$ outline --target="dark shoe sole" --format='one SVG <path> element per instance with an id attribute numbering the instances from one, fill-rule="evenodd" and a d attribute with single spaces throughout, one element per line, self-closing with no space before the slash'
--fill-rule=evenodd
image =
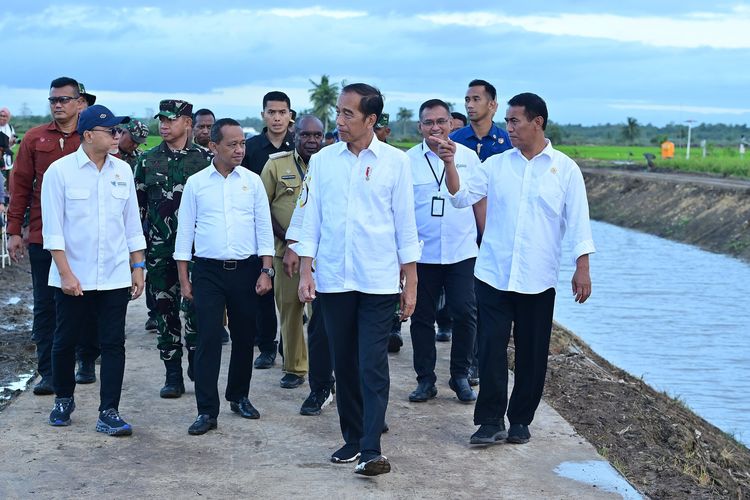
<path id="1" fill-rule="evenodd" d="M 303 385 L 305 381 L 304 378 L 300 379 L 290 383 L 286 382 L 280 382 L 280 387 L 282 388 L 289 389 L 293 389 L 299 387 Z"/>
<path id="2" fill-rule="evenodd" d="M 261 417 L 260 416 L 259 412 L 254 413 L 250 414 L 243 414 L 238 407 L 234 407 L 236 406 L 230 404 L 230 410 L 234 413 L 235 413 L 239 415 L 243 418 L 250 419 L 258 419 Z"/>
<path id="3" fill-rule="evenodd" d="M 33 394 L 38 395 L 52 395 L 54 394 L 54 390 L 46 387 L 37 387 L 35 386 L 33 390 Z"/>
<path id="4" fill-rule="evenodd" d="M 354 473 L 370 477 L 388 473 L 391 471 L 391 467 L 386 457 L 380 456 L 366 462 L 357 466 Z"/>
<path id="5" fill-rule="evenodd" d="M 184 385 L 182 385 L 178 388 L 166 390 L 163 387 L 160 391 L 160 397 L 166 399 L 173 399 L 180 398 L 183 393 L 184 395 L 185 391 Z"/>
<path id="6" fill-rule="evenodd" d="M 490 445 L 499 443 L 507 438 L 507 431 L 503 430 L 498 432 L 494 436 L 487 438 L 471 436 L 470 440 L 470 444 L 475 445 Z"/>
<path id="7" fill-rule="evenodd" d="M 76 375 L 75 380 L 77 384 L 92 384 L 96 382 L 96 376 L 86 376 Z"/>
<path id="8" fill-rule="evenodd" d="M 426 402 L 430 400 L 435 398 L 437 395 L 437 390 L 438 389 L 434 388 L 435 390 L 423 396 L 415 396 L 411 393 L 408 398 L 410 402 L 418 402 L 416 403 Z"/>
<path id="9" fill-rule="evenodd" d="M 525 444 L 529 442 L 530 438 L 528 438 L 517 436 L 509 436 L 506 438 L 506 442 L 512 444 Z"/>
<path id="10" fill-rule="evenodd" d="M 214 424 L 205 429 L 193 429 L 192 427 L 188 429 L 188 434 L 193 435 L 201 435 L 205 434 L 211 430 L 217 429 L 218 425 Z"/>

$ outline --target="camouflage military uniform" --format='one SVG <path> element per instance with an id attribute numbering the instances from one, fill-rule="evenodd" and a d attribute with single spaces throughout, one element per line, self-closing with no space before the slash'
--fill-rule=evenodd
<path id="1" fill-rule="evenodd" d="M 130 154 L 125 152 L 121 150 L 118 151 L 118 155 L 122 160 L 126 162 L 130 165 L 131 169 L 135 170 L 136 165 L 138 160 L 143 153 L 140 149 L 136 149 Z"/>
<path id="2" fill-rule="evenodd" d="M 165 361 L 182 358 L 180 309 L 185 313 L 185 341 L 188 349 L 195 348 L 197 333 L 195 327 L 194 307 L 189 301 L 181 300 L 179 281 L 176 264 L 172 257 L 177 227 L 177 214 L 184 185 L 188 177 L 208 166 L 211 160 L 211 154 L 189 142 L 186 148 L 178 151 L 171 151 L 163 141 L 159 146 L 145 152 L 138 159 L 135 175 L 136 189 L 142 217 L 147 219 L 149 226 L 147 241 L 151 244 L 146 257 L 147 272 L 147 290 L 156 297 L 158 344 L 161 359 Z"/>

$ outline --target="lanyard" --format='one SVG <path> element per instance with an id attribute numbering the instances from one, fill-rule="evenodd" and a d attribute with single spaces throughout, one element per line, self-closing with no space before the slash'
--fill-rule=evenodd
<path id="1" fill-rule="evenodd" d="M 440 191 L 441 187 L 441 185 L 445 176 L 445 168 L 443 171 L 439 179 L 428 157 L 428 153 L 425 153 L 424 156 L 436 181 L 438 188 L 438 192 Z"/>
<path id="2" fill-rule="evenodd" d="M 305 176 L 305 175 L 299 163 L 298 162 L 296 157 L 294 153 L 293 154 L 293 159 L 298 172 L 300 176 L 300 180 L 304 182 Z"/>

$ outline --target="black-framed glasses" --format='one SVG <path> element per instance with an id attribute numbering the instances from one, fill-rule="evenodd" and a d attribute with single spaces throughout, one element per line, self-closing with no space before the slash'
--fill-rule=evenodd
<path id="1" fill-rule="evenodd" d="M 49 97 L 48 100 L 50 104 L 56 104 L 58 103 L 62 104 L 66 104 L 70 102 L 71 101 L 79 99 L 79 97 L 65 96 L 58 96 L 56 97 Z"/>
<path id="2" fill-rule="evenodd" d="M 422 125 L 426 127 L 431 127 L 435 125 L 441 126 L 441 127 L 446 125 L 449 124 L 450 120 L 443 118 L 439 118 L 441 119 L 433 120 L 425 120 L 421 122 Z"/>
<path id="3" fill-rule="evenodd" d="M 101 129 L 94 128 L 90 130 L 93 132 L 105 132 L 110 134 L 113 138 L 118 136 L 122 134 L 123 133 L 123 129 L 119 127 L 114 127 L 112 128 Z"/>

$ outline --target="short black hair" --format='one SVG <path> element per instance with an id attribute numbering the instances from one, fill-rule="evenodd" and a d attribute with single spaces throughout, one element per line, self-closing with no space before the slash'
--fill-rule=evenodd
<path id="1" fill-rule="evenodd" d="M 231 118 L 223 118 L 216 121 L 213 125 L 210 132 L 210 140 L 216 144 L 220 143 L 223 138 L 222 129 L 225 126 L 241 126 L 239 122 Z"/>
<path id="2" fill-rule="evenodd" d="M 325 139 L 330 139 L 335 138 L 335 136 L 333 132 L 328 132 L 326 133 L 325 134 Z"/>
<path id="3" fill-rule="evenodd" d="M 513 97 L 508 101 L 508 105 L 512 107 L 519 107 L 523 106 L 525 108 L 524 113 L 527 119 L 530 121 L 540 115 L 543 119 L 542 129 L 546 131 L 546 127 L 548 118 L 548 111 L 545 101 L 537 95 L 533 93 L 526 92 L 517 95 Z"/>
<path id="4" fill-rule="evenodd" d="M 366 116 L 372 114 L 376 114 L 376 123 L 380 118 L 384 105 L 384 98 L 381 92 L 376 88 L 370 85 L 363 83 L 352 83 L 342 88 L 341 93 L 355 93 L 361 96 L 359 107 L 359 110 Z"/>
<path id="5" fill-rule="evenodd" d="M 426 109 L 437 107 L 441 107 L 445 109 L 450 114 L 450 108 L 447 103 L 439 99 L 430 99 L 421 104 L 419 109 L 418 116 L 421 121 L 422 112 Z"/>
<path id="6" fill-rule="evenodd" d="M 492 100 L 496 100 L 497 96 L 497 92 L 495 87 L 487 81 L 480 79 L 475 79 L 470 82 L 468 86 L 469 88 L 477 86 L 483 86 L 485 90 L 490 96 Z"/>
<path id="7" fill-rule="evenodd" d="M 451 112 L 451 117 L 454 119 L 460 120 L 463 124 L 465 127 L 467 124 L 467 117 L 463 114 L 459 112 Z"/>
<path id="8" fill-rule="evenodd" d="M 72 86 L 75 91 L 76 97 L 80 97 L 79 89 L 79 85 L 78 81 L 72 78 L 68 77 L 60 77 L 53 80 L 50 84 L 50 88 L 61 88 L 67 86 Z"/>
<path id="9" fill-rule="evenodd" d="M 215 120 L 216 118 L 213 112 L 210 110 L 206 108 L 202 108 L 194 112 L 194 113 L 192 117 L 194 124 L 197 120 L 198 116 L 201 116 L 208 115 L 212 116 Z"/>
<path id="10" fill-rule="evenodd" d="M 271 91 L 264 95 L 263 100 L 263 109 L 265 110 L 266 106 L 269 101 L 285 102 L 291 110 L 291 102 L 289 97 L 284 92 L 278 91 Z"/>

